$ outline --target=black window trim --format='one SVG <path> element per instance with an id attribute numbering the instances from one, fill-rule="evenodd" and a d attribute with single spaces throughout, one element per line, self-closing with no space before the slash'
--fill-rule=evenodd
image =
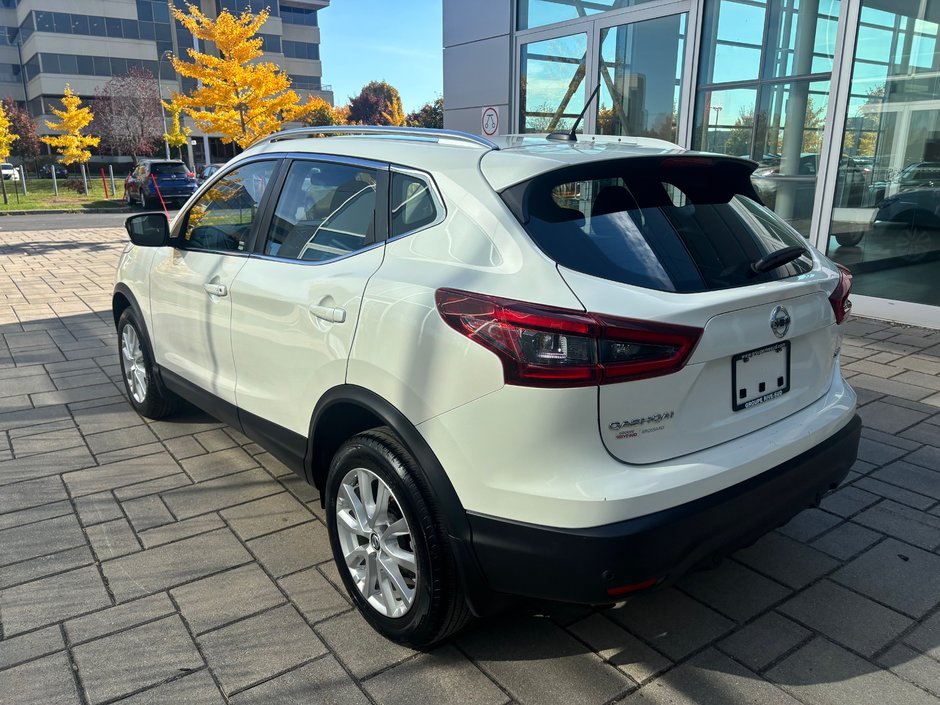
<path id="1" fill-rule="evenodd" d="M 267 210 L 271 197 L 282 178 L 282 172 L 286 171 L 284 167 L 284 157 L 280 154 L 260 154 L 231 164 L 212 175 L 194 194 L 193 199 L 187 210 L 179 215 L 171 233 L 171 242 L 175 249 L 188 252 L 201 252 L 219 254 L 237 257 L 249 257 L 254 254 L 261 223 L 266 221 Z M 236 170 L 251 164 L 268 161 L 273 162 L 274 166 L 271 178 L 259 204 L 258 215 L 253 222 L 245 249 L 241 251 L 186 248 L 181 236 L 188 222 L 190 212 L 204 193 L 211 189 L 214 184 Z"/>
<path id="2" fill-rule="evenodd" d="M 432 222 L 422 226 L 405 232 L 395 236 L 389 237 L 388 242 L 393 242 L 438 225 L 446 219 L 447 215 L 446 205 L 434 178 L 430 173 L 409 167 L 392 164 L 390 169 L 392 173 L 397 173 L 424 181 L 429 188 L 435 206 L 436 216 Z M 391 235 L 392 210 L 391 187 L 391 173 L 389 180 L 388 219 L 389 235 Z"/>
<path id="3" fill-rule="evenodd" d="M 389 164 L 382 162 L 337 155 L 314 153 L 287 153 L 284 157 L 280 173 L 269 194 L 266 194 L 267 203 L 259 222 L 262 227 L 253 234 L 256 240 L 250 254 L 254 258 L 304 266 L 318 266 L 331 264 L 385 245 L 388 239 L 388 208 L 390 189 Z M 375 170 L 377 174 L 374 239 L 372 243 L 360 249 L 325 260 L 315 261 L 308 261 L 265 254 L 264 250 L 269 236 L 271 220 L 291 166 L 297 161 L 320 162 L 365 168 Z M 270 195 L 276 192 L 277 197 Z M 262 232 L 264 236 L 256 236 Z"/>

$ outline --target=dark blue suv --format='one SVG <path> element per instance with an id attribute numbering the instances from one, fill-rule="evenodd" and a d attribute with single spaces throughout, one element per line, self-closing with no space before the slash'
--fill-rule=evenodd
<path id="1" fill-rule="evenodd" d="M 180 205 L 193 194 L 199 185 L 195 175 L 186 164 L 178 160 L 161 160 L 151 159 L 139 162 L 128 176 L 125 184 L 128 202 L 136 202 L 143 208 L 161 208 L 161 200 L 168 206 L 172 203 Z"/>

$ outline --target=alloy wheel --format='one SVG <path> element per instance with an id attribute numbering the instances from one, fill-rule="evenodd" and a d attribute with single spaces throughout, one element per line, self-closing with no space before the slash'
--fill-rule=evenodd
<path id="1" fill-rule="evenodd" d="M 383 616 L 394 618 L 405 616 L 414 603 L 418 578 L 418 570 L 411 531 L 397 499 L 389 486 L 373 472 L 364 468 L 355 468 L 346 474 L 340 485 L 336 503 L 337 534 L 347 568 L 357 589 L 370 606 Z"/>
<path id="2" fill-rule="evenodd" d="M 124 375 L 127 387 L 133 398 L 139 404 L 143 403 L 146 397 L 148 384 L 147 373 L 139 337 L 135 328 L 131 325 L 127 325 L 123 328 L 121 349 L 123 360 Z"/>

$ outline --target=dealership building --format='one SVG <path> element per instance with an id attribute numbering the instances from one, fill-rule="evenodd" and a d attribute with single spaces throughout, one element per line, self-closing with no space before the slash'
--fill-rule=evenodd
<path id="1" fill-rule="evenodd" d="M 445 127 L 484 134 L 541 133 L 570 128 L 593 91 L 599 89 L 577 130 L 589 133 L 660 138 L 687 148 L 747 157 L 758 163 L 751 180 L 762 200 L 832 259 L 851 268 L 855 276 L 853 300 L 857 314 L 940 328 L 940 0 L 473 0 L 443 0 Z"/>
<path id="2" fill-rule="evenodd" d="M 27 106 L 31 116 L 40 124 L 40 133 L 48 133 L 44 119 L 54 119 L 49 108 L 61 108 L 60 101 L 67 83 L 86 102 L 94 98 L 95 91 L 113 76 L 127 73 L 134 66 L 143 67 L 160 80 L 161 95 L 166 98 L 174 91 L 190 92 L 197 82 L 176 75 L 168 54 L 186 57 L 186 49 L 194 47 L 193 37 L 171 18 L 168 0 L 83 0 L 79 4 L 70 0 L 0 0 L 0 98 L 10 96 Z M 213 18 L 225 9 L 236 15 L 246 10 L 256 12 L 268 7 L 271 14 L 260 32 L 266 57 L 283 68 L 291 77 L 293 86 L 299 93 L 320 95 L 332 105 L 333 96 L 329 86 L 322 85 L 317 12 L 327 7 L 330 0 L 194 0 L 203 13 Z M 192 131 L 195 141 L 191 164 L 225 160 L 232 155 L 232 147 L 211 136 L 205 141 L 197 128 Z M 208 160 L 204 145 L 209 147 Z"/>

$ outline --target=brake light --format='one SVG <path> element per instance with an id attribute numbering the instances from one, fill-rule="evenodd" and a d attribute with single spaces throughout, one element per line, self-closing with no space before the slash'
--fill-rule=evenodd
<path id="1" fill-rule="evenodd" d="M 495 353 L 503 363 L 505 383 L 523 386 L 554 387 L 590 386 L 658 376 L 675 372 L 683 367 L 701 336 L 702 330 L 697 328 L 629 319 L 556 308 L 451 289 L 439 289 L 436 293 L 437 308 L 444 321 L 458 332 Z"/>
<path id="2" fill-rule="evenodd" d="M 838 284 L 834 291 L 829 295 L 829 300 L 833 310 L 837 324 L 843 323 L 849 316 L 851 311 L 852 305 L 849 297 L 851 292 L 853 276 L 850 270 L 841 264 L 837 264 L 840 274 L 840 279 Z"/>
<path id="3" fill-rule="evenodd" d="M 188 178 L 195 178 L 196 176 L 196 174 L 192 172 L 187 172 L 187 174 L 186 174 Z"/>

